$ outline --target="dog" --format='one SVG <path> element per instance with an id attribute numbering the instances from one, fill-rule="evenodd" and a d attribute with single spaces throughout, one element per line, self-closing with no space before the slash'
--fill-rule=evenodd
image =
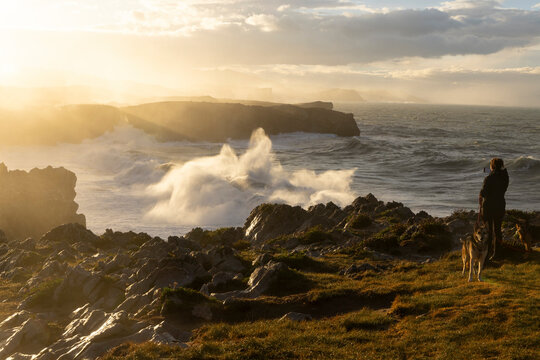
<path id="1" fill-rule="evenodd" d="M 489 242 L 489 231 L 486 225 L 482 222 L 477 222 L 474 227 L 473 234 L 459 240 L 462 242 L 462 256 L 463 266 L 462 275 L 464 275 L 468 264 L 469 268 L 469 275 L 468 280 L 470 283 L 473 279 L 473 270 L 477 275 L 478 281 L 482 281 L 481 275 L 488 252 Z M 474 265 L 478 264 L 478 270 L 477 272 Z"/>
<path id="2" fill-rule="evenodd" d="M 521 242 L 524 246 L 526 251 L 528 252 L 532 251 L 532 243 L 533 237 L 531 228 L 527 222 L 518 223 L 514 224 L 516 229 L 515 235 L 519 238 Z"/>

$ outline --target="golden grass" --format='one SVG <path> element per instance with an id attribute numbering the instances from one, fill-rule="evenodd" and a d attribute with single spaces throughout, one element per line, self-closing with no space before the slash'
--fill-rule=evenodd
<path id="1" fill-rule="evenodd" d="M 126 344 L 109 352 L 103 359 L 157 359 L 164 358 L 187 359 L 536 359 L 540 357 L 540 256 L 538 251 L 526 258 L 522 255 L 500 262 L 485 269 L 483 283 L 469 283 L 461 275 L 461 261 L 457 253 L 453 253 L 434 263 L 422 265 L 405 262 L 397 262 L 383 273 L 370 274 L 357 281 L 331 273 L 303 273 L 315 286 L 306 293 L 289 296 L 287 300 L 305 304 L 310 302 L 325 309 L 330 304 L 337 308 L 329 309 L 328 314 L 318 313 L 313 321 L 296 323 L 274 319 L 225 323 L 210 323 L 196 330 L 188 349 L 150 344 Z M 352 294 L 361 294 L 357 304 L 345 303 L 339 309 L 341 300 Z M 268 304 L 279 299 L 268 297 Z M 383 306 L 377 306 L 377 301 L 381 301 Z"/>

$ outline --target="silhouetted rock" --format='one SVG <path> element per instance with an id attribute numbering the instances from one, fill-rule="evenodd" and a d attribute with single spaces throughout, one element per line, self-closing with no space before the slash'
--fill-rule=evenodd
<path id="1" fill-rule="evenodd" d="M 76 195 L 75 191 L 76 177 L 74 173 L 63 168 L 56 168 L 48 167 L 44 169 L 34 169 L 28 172 L 17 170 L 9 171 L 5 165 L 1 162 L 0 167 L 0 226 L 9 240 L 22 240 L 28 237 L 38 238 L 51 229 L 64 223 L 77 223 L 85 225 L 85 216 L 77 213 L 78 205 L 74 200 Z"/>
<path id="2" fill-rule="evenodd" d="M 261 127 L 270 135 L 283 133 L 298 132 L 330 133 L 342 136 L 358 136 L 360 132 L 352 114 L 347 114 L 320 107 L 279 104 L 274 106 L 266 106 L 246 105 L 235 103 L 216 103 L 180 101 L 176 102 L 159 102 L 128 107 L 121 109 L 131 115 L 130 122 L 135 126 L 162 139 L 173 140 L 188 139 L 214 141 L 224 141 L 230 138 L 249 138 L 254 130 Z"/>

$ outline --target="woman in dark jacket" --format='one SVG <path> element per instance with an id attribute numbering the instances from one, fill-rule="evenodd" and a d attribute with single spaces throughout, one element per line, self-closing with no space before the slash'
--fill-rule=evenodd
<path id="1" fill-rule="evenodd" d="M 504 166 L 503 160 L 499 158 L 493 158 L 490 162 L 490 167 L 491 171 L 489 175 L 485 177 L 481 191 L 480 190 L 479 200 L 482 218 L 488 226 L 489 230 L 490 259 L 494 258 L 495 252 L 496 244 L 501 245 L 502 241 L 502 235 L 501 228 L 502 222 L 505 212 L 505 200 L 504 196 L 509 184 L 509 178 L 508 173 Z"/>

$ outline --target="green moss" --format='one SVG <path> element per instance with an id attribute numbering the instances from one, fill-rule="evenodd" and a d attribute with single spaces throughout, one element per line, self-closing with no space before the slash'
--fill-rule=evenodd
<path id="1" fill-rule="evenodd" d="M 299 238 L 300 244 L 304 245 L 308 245 L 322 242 L 328 240 L 334 240 L 331 234 L 323 229 L 319 224 L 309 229 L 302 234 Z"/>
<path id="2" fill-rule="evenodd" d="M 399 240 L 400 236 L 404 233 L 407 228 L 407 226 L 403 224 L 393 224 L 384 229 L 378 233 L 363 241 L 364 246 L 375 249 L 382 250 L 389 250 L 395 248 L 399 246 Z"/>
<path id="3" fill-rule="evenodd" d="M 420 251 L 432 252 L 433 251 L 448 251 L 451 249 L 452 245 L 451 235 L 446 225 L 437 220 L 426 219 L 419 224 L 417 230 L 411 234 L 403 234 L 400 238 L 400 246 L 412 246 L 416 248 Z"/>
<path id="4" fill-rule="evenodd" d="M 231 246 L 237 242 L 242 240 L 243 232 L 241 228 L 237 228 L 231 227 L 221 228 L 214 230 L 204 230 L 199 227 L 193 229 L 185 236 L 194 241 L 205 247 L 219 245 L 224 245 Z"/>
<path id="5" fill-rule="evenodd" d="M 58 279 L 53 279 L 43 282 L 33 289 L 31 291 L 26 301 L 26 306 L 30 308 L 39 306 L 42 307 L 49 307 L 54 305 L 53 300 L 53 296 L 55 291 L 58 287 L 64 280 L 60 278 L 56 278 Z"/>
<path id="6" fill-rule="evenodd" d="M 308 291 L 314 286 L 314 282 L 308 278 L 300 272 L 293 269 L 285 269 L 278 274 L 276 280 L 272 284 L 266 293 L 266 294 L 276 296 L 283 296 L 287 295 L 300 293 Z"/>
<path id="7" fill-rule="evenodd" d="M 198 291 L 184 287 L 174 288 L 174 289 L 166 287 L 162 289 L 161 299 L 162 307 L 162 313 L 189 313 L 194 306 L 198 304 L 203 304 L 205 303 L 213 306 L 217 306 L 220 304 L 217 300 L 208 297 Z"/>
<path id="8" fill-rule="evenodd" d="M 22 253 L 18 260 L 17 261 L 17 266 L 26 267 L 31 267 L 35 265 L 41 265 L 45 258 L 44 256 L 37 253 L 37 252 L 32 251 L 29 251 Z"/>
<path id="9" fill-rule="evenodd" d="M 312 258 L 303 253 L 298 252 L 293 254 L 285 253 L 275 256 L 276 260 L 284 263 L 291 268 L 298 270 L 316 272 L 332 272 L 337 270 L 329 264 Z"/>
<path id="10" fill-rule="evenodd" d="M 367 227 L 371 225 L 372 224 L 372 220 L 370 216 L 364 213 L 359 213 L 355 215 L 351 218 L 350 225 L 353 229 L 362 229 Z"/>
<path id="11" fill-rule="evenodd" d="M 232 244 L 232 247 L 237 250 L 240 251 L 248 249 L 252 246 L 251 245 L 250 241 L 242 239 L 241 239 L 239 240 L 238 240 Z"/>

